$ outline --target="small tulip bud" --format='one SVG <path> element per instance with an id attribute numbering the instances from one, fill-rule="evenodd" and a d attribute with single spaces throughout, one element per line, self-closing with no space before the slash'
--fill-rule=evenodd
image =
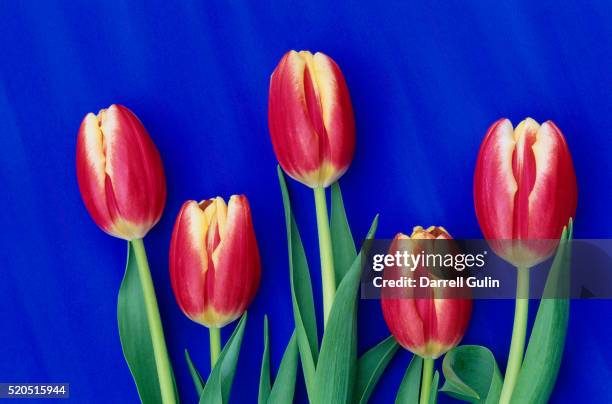
<path id="1" fill-rule="evenodd" d="M 113 236 L 127 240 L 140 239 L 159 221 L 165 204 L 166 196 L 166 186 L 163 165 L 158 151 L 143 125 L 133 112 L 123 106 L 114 104 L 107 109 L 102 109 L 96 116 L 92 113 L 87 114 L 80 127 L 77 140 L 76 166 L 79 189 L 86 207 L 94 221 L 102 230 Z"/>
<path id="2" fill-rule="evenodd" d="M 457 345 L 463 337 L 467 328 L 471 314 L 472 306 L 472 299 L 456 298 L 438 298 L 439 293 L 432 290 L 431 293 L 421 291 L 417 297 L 399 297 L 393 292 L 386 294 L 383 288 L 381 303 L 384 318 L 391 333 L 402 347 L 421 357 L 436 359 Z M 425 229 L 419 226 L 414 228 L 412 235 L 408 237 L 400 232 L 393 240 L 389 253 L 393 255 L 398 250 L 401 240 L 405 240 L 407 245 L 412 249 L 411 254 L 418 254 L 422 252 L 422 248 L 432 248 L 433 240 L 447 240 L 452 238 L 443 227 L 430 227 Z M 417 271 L 425 273 L 432 268 L 422 267 Z M 393 272 L 398 268 L 391 268 Z M 414 296 L 413 292 L 407 295 Z"/>
<path id="3" fill-rule="evenodd" d="M 532 119 L 526 118 L 514 130 L 510 121 L 506 119 L 499 120 L 490 127 L 481 146 L 474 175 L 474 199 L 477 218 L 484 236 L 496 253 L 509 262 L 520 267 L 530 267 L 548 258 L 555 250 L 564 227 L 575 214 L 577 202 L 577 185 L 571 155 L 563 135 L 553 122 L 548 121 L 540 125 Z"/>
<path id="4" fill-rule="evenodd" d="M 313 55 L 307 51 L 289 51 L 282 59 L 271 76 L 269 95 L 269 127 L 274 150 L 281 167 L 291 177 L 312 188 L 329 186 L 340 178 L 347 170 L 352 160 L 355 146 L 355 124 L 349 92 L 340 68 L 331 58 L 320 52 Z"/>
<path id="5" fill-rule="evenodd" d="M 240 317 L 254 298 L 260 282 L 260 259 L 248 201 L 244 195 L 233 195 L 228 204 L 220 197 L 199 202 L 189 201 L 184 203 L 177 217 L 172 235 L 169 255 L 170 259 L 170 276 L 173 290 L 178 303 L 183 312 L 194 321 L 208 327 L 222 327 Z"/>

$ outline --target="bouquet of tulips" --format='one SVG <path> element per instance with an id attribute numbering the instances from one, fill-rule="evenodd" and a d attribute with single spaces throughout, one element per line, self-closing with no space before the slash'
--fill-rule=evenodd
<path id="1" fill-rule="evenodd" d="M 505 118 L 494 123 L 486 135 L 479 153 L 474 176 L 474 198 L 476 214 L 483 233 L 495 253 L 517 268 L 516 310 L 507 367 L 503 377 L 490 349 L 475 345 L 458 346 L 469 325 L 473 302 L 467 297 L 444 297 L 434 293 L 417 297 L 381 296 L 381 311 L 392 335 L 362 354 L 357 353 L 358 295 L 366 244 L 358 251 L 349 225 L 338 180 L 348 170 L 355 150 L 355 124 L 348 87 L 338 65 L 326 54 L 289 51 L 271 74 L 269 93 L 269 126 L 273 147 L 279 163 L 278 176 L 284 206 L 294 329 L 273 382 L 270 373 L 269 323 L 264 317 L 264 345 L 259 375 L 258 403 L 292 403 L 300 362 L 309 403 L 318 404 L 366 403 L 400 345 L 414 354 L 397 392 L 396 403 L 436 403 L 439 391 L 472 403 L 546 403 L 553 389 L 562 356 L 569 311 L 568 299 L 541 299 L 526 351 L 530 268 L 555 255 L 546 285 L 554 289 L 568 275 L 572 222 L 577 202 L 576 180 L 569 150 L 561 131 L 550 121 L 541 125 L 528 118 L 515 127 Z M 98 226 L 108 234 L 128 241 L 127 265 L 116 305 L 122 350 L 143 403 L 177 403 L 179 399 L 165 339 L 143 239 L 161 217 L 166 200 L 166 186 L 161 156 L 140 120 L 125 106 L 113 105 L 97 114 L 89 113 L 81 123 L 77 144 L 77 178 L 85 206 Z M 243 195 L 232 195 L 227 202 L 222 197 L 185 201 L 177 215 L 169 248 L 170 279 L 178 305 L 188 318 L 210 329 L 210 369 L 205 373 L 196 369 L 187 350 L 185 356 L 200 403 L 228 403 L 247 320 L 246 310 L 257 292 L 262 269 L 248 198 Z M 318 327 L 309 267 L 292 206 L 286 175 L 313 189 L 318 234 L 323 302 L 323 333 Z M 398 231 L 391 249 L 401 240 L 452 240 L 450 233 L 443 226 L 415 227 L 409 236 Z M 240 319 L 226 344 L 221 342 L 220 328 Z M 365 240 L 374 238 L 379 218 L 376 214 Z M 442 357 L 443 380 L 435 367 L 435 360 Z"/>

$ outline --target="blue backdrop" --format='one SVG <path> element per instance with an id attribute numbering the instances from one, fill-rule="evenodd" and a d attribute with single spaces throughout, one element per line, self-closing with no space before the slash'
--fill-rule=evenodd
<path id="1" fill-rule="evenodd" d="M 267 95 L 269 75 L 285 51 L 292 49 L 322 50 L 340 64 L 350 88 L 357 121 L 357 148 L 354 162 L 342 181 L 348 215 L 357 238 L 363 236 L 374 213 L 381 212 L 379 236 L 390 237 L 415 225 L 444 225 L 456 238 L 480 236 L 472 201 L 472 175 L 478 147 L 488 126 L 497 118 L 552 120 L 565 132 L 574 159 L 580 188 L 575 232 L 577 238 L 611 237 L 612 129 L 612 6 L 609 1 L 559 4 L 555 1 L 502 3 L 406 2 L 360 5 L 314 0 L 302 6 L 285 2 L 127 2 L 1 2 L 0 171 L 1 184 L 0 381 L 70 381 L 73 402 L 135 402 L 138 396 L 121 352 L 116 323 L 116 298 L 125 265 L 126 244 L 102 233 L 90 219 L 80 199 L 75 176 L 75 137 L 83 115 L 115 103 L 127 104 L 142 119 L 163 156 L 168 184 L 166 214 L 146 239 L 167 339 L 184 403 L 196 400 L 182 354 L 187 346 L 205 374 L 208 366 L 208 331 L 184 317 L 172 296 L 167 266 L 170 231 L 182 201 L 243 192 L 250 198 L 263 262 L 263 283 L 252 306 L 232 397 L 235 402 L 255 402 L 262 345 L 263 313 L 270 316 L 273 361 L 275 368 L 293 328 L 289 289 L 284 221 L 274 155 L 267 130 Z M 611 301 L 576 301 L 572 303 L 566 351 L 552 402 L 612 402 Z M 509 344 L 513 311 L 513 301 L 477 301 L 465 342 L 489 345 L 503 370 Z M 313 197 L 307 189 L 291 181 L 299 223 L 311 263 L 317 303 L 320 293 Z M 362 301 L 360 315 L 360 350 L 388 335 L 377 301 Z M 399 353 L 376 391 L 373 402 L 391 402 L 411 355 Z M 226 339 L 233 325 L 222 332 Z"/>

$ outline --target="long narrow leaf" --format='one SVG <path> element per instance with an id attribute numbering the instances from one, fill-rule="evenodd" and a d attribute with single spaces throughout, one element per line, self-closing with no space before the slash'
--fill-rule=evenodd
<path id="1" fill-rule="evenodd" d="M 439 379 L 439 373 L 440 372 L 436 371 L 433 377 L 429 398 L 429 404 L 436 404 L 437 402 L 438 391 Z"/>
<path id="2" fill-rule="evenodd" d="M 211 373 L 199 399 L 199 404 L 226 404 L 229 400 L 230 391 L 234 376 L 242 342 L 247 319 L 247 313 L 245 313 L 234 330 L 230 338 L 224 347 Z"/>
<path id="3" fill-rule="evenodd" d="M 563 354 L 568 324 L 569 312 L 569 300 L 558 298 L 543 298 L 540 303 L 521 370 L 510 402 L 514 404 L 525 403 L 547 403 L 556 381 Z M 573 224 L 571 220 L 568 229 L 564 229 L 556 255 L 549 273 L 545 289 L 549 289 L 551 284 L 555 287 L 566 284 L 566 280 L 569 276 L 571 257 L 571 241 L 573 237 Z"/>
<path id="4" fill-rule="evenodd" d="M 357 377 L 355 385 L 355 398 L 352 402 L 363 404 L 367 403 L 377 383 L 387 366 L 398 350 L 399 346 L 393 337 L 390 336 L 366 352 L 359 358 L 358 365 Z"/>
<path id="5" fill-rule="evenodd" d="M 298 354 L 297 340 L 295 331 L 294 331 L 286 348 L 275 380 L 268 401 L 269 404 L 285 404 L 293 402 L 297 374 Z"/>
<path id="6" fill-rule="evenodd" d="M 194 364 L 187 349 L 185 349 L 185 357 L 194 385 L 196 389 L 197 395 L 199 398 L 204 388 L 204 382 Z"/>
<path id="7" fill-rule="evenodd" d="M 308 397 L 312 397 L 317 362 L 319 350 L 318 345 L 318 336 L 311 279 L 305 253 L 296 223 L 291 210 L 291 204 L 289 194 L 282 170 L 279 165 L 277 172 L 282 193 L 285 215 L 288 244 L 290 276 L 293 309 L 297 340 Z"/>
<path id="8" fill-rule="evenodd" d="M 264 318 L 264 349 L 262 359 L 262 363 L 260 373 L 260 378 L 258 398 L 258 404 L 266 404 L 271 391 L 270 372 L 269 336 L 268 321 L 267 314 Z"/>
<path id="9" fill-rule="evenodd" d="M 423 360 L 420 356 L 414 355 L 406 371 L 397 393 L 395 403 L 398 404 L 418 404 L 420 390 L 421 376 L 423 364 Z"/>
<path id="10" fill-rule="evenodd" d="M 330 230 L 331 234 L 334 265 L 336 283 L 339 284 L 352 264 L 357 254 L 354 241 L 347 218 L 345 210 L 342 196 L 339 184 L 336 181 L 331 188 L 331 211 Z"/>
<path id="11" fill-rule="evenodd" d="M 360 253 L 355 259 L 350 269 L 338 287 L 334 302 L 331 309 L 322 342 L 320 354 L 316 372 L 313 403 L 342 404 L 351 402 L 353 393 L 356 370 L 357 296 L 360 280 L 362 263 Z M 371 239 L 375 233 L 378 222 L 378 216 L 376 216 L 369 231 L 367 239 Z"/>

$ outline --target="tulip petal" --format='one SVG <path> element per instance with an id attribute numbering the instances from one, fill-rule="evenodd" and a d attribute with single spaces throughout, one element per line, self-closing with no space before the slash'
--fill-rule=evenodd
<path id="1" fill-rule="evenodd" d="M 432 339 L 441 345 L 451 347 L 456 345 L 465 333 L 468 325 L 473 302 L 469 299 L 450 299 L 434 299 L 435 304 L 436 324 L 435 335 L 432 336 Z"/>
<path id="2" fill-rule="evenodd" d="M 321 103 L 322 114 L 325 128 L 326 139 L 321 139 L 326 150 L 320 154 L 323 164 L 319 179 L 325 187 L 336 181 L 347 169 L 353 157 L 355 145 L 355 129 L 354 116 L 349 92 L 343 75 L 337 64 L 325 54 L 319 52 L 314 55 L 315 68 Z"/>
<path id="3" fill-rule="evenodd" d="M 393 298 L 388 299 L 383 299 L 381 302 L 383 312 L 383 316 L 391 332 L 403 347 L 412 351 L 417 348 L 425 345 L 425 340 L 423 331 L 424 325 L 422 320 L 417 311 L 415 299 L 405 298 L 407 299 Z"/>
<path id="4" fill-rule="evenodd" d="M 516 142 L 516 146 L 513 155 L 512 170 L 517 186 L 517 191 L 514 196 L 513 223 L 513 230 L 512 239 L 520 240 L 529 238 L 529 197 L 534 185 L 536 174 L 536 163 L 532 147 L 536 139 L 536 135 L 540 125 L 531 118 L 527 118 L 518 125 L 514 132 L 514 137 Z"/>
<path id="5" fill-rule="evenodd" d="M 171 283 L 178 303 L 183 312 L 194 321 L 206 306 L 204 276 L 206 272 L 208 259 L 204 245 L 204 240 L 208 225 L 204 213 L 195 201 L 187 201 L 183 205 L 176 220 L 172 235 L 170 249 L 170 273 Z"/>
<path id="6" fill-rule="evenodd" d="M 250 209 L 246 197 L 242 196 L 232 196 L 228 204 L 226 229 L 219 247 L 218 265 L 215 266 L 215 274 L 214 287 L 212 291 L 211 303 L 217 313 L 222 313 L 229 323 L 239 317 L 252 300 L 259 285 L 260 277 L 260 259 L 255 236 L 251 219 Z"/>
<path id="7" fill-rule="evenodd" d="M 161 215 L 165 201 L 165 177 L 160 157 L 156 148 L 139 119 L 127 108 L 117 105 L 112 105 L 106 110 L 99 112 L 100 129 L 104 137 L 106 156 L 105 173 L 111 180 L 113 190 L 116 200 L 116 206 L 124 220 L 134 223 L 156 223 Z"/>
<path id="8" fill-rule="evenodd" d="M 323 106 L 325 93 L 322 92 L 322 81 L 325 77 L 325 71 L 321 69 L 315 63 L 315 59 L 311 53 L 306 51 L 300 51 L 299 55 L 305 63 L 303 83 L 303 96 L 305 103 L 306 111 L 310 119 L 314 133 L 318 137 L 319 151 L 319 157 L 320 163 L 329 159 L 329 140 L 326 129 L 323 115 L 325 111 Z"/>
<path id="9" fill-rule="evenodd" d="M 113 228 L 113 222 L 109 214 L 106 204 L 106 195 L 105 187 L 106 175 L 105 170 L 106 160 L 104 152 L 105 147 L 103 135 L 99 128 L 97 117 L 92 113 L 88 113 L 84 119 L 79 130 L 77 141 L 77 175 L 79 187 L 85 204 L 93 219 L 98 226 L 108 233 L 111 233 Z"/>
<path id="10" fill-rule="evenodd" d="M 317 171 L 321 163 L 319 148 L 319 139 L 307 112 L 304 85 L 304 78 L 306 66 L 305 60 L 295 51 L 290 51 L 285 55 L 272 75 L 270 83 L 269 114 L 269 123 L 273 146 L 280 164 L 292 178 L 307 177 Z"/>
<path id="11" fill-rule="evenodd" d="M 537 174 L 532 192 L 529 197 L 529 209 L 530 213 L 529 230 L 530 238 L 537 239 L 559 239 L 564 226 L 575 213 L 577 202 L 576 178 L 570 153 L 564 138 L 559 130 L 552 122 L 548 121 L 543 124 L 538 132 L 536 141 L 533 146 L 533 151 L 537 168 Z"/>
<path id="12" fill-rule="evenodd" d="M 512 125 L 508 119 L 501 119 L 494 123 L 489 129 L 481 146 L 475 171 L 474 188 L 474 198 L 476 213 L 483 233 L 487 239 L 512 239 L 513 231 L 513 224 L 512 220 L 514 208 L 514 197 L 518 187 L 512 171 L 512 161 L 515 144 L 514 133 Z"/>

